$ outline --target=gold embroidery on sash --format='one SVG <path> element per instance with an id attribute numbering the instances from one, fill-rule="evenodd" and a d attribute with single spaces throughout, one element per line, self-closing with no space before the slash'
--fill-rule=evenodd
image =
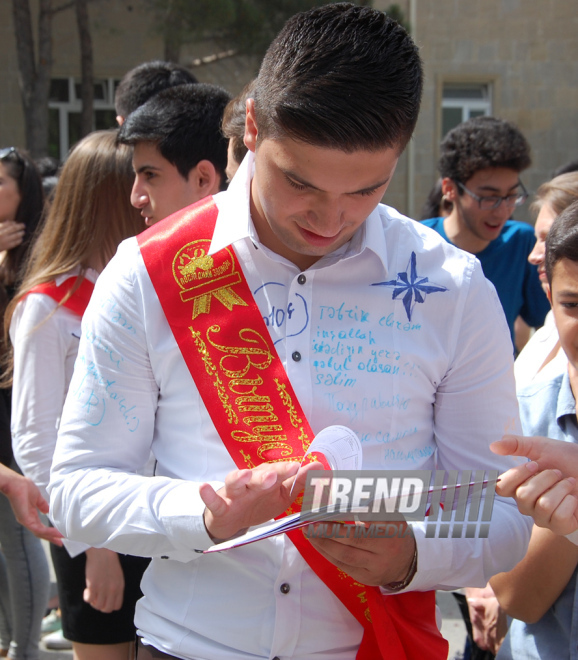
<path id="1" fill-rule="evenodd" d="M 183 302 L 193 301 L 192 320 L 203 314 L 210 313 L 211 297 L 214 297 L 230 311 L 235 305 L 248 306 L 231 288 L 241 282 L 241 275 L 235 268 L 235 260 L 229 249 L 217 253 L 214 257 L 209 255 L 210 240 L 202 239 L 188 243 L 179 250 L 173 260 L 172 269 L 175 280 L 181 289 L 180 296 Z"/>
<path id="2" fill-rule="evenodd" d="M 218 374 L 218 371 L 211 359 L 205 343 L 202 339 L 200 332 L 195 331 L 192 327 L 188 327 L 191 333 L 196 346 L 205 366 L 207 373 L 214 378 L 213 383 L 217 391 L 218 397 L 226 411 L 229 424 L 238 423 L 238 419 L 236 414 L 231 405 L 223 383 Z"/>
<path id="3" fill-rule="evenodd" d="M 286 407 L 289 414 L 292 425 L 297 428 L 303 421 L 298 415 L 290 395 L 287 391 L 286 384 L 280 383 L 279 379 L 275 378 L 274 380 L 276 384 L 279 395 L 283 403 Z"/>

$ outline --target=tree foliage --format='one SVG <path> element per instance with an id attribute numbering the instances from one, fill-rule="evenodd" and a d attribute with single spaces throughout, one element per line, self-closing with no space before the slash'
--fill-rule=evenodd
<path id="1" fill-rule="evenodd" d="M 173 61 L 178 61 L 181 44 L 211 41 L 224 51 L 233 51 L 238 54 L 262 56 L 273 38 L 279 31 L 288 18 L 296 13 L 329 3 L 332 0 L 194 0 L 146 0 L 146 4 L 154 14 L 156 29 L 162 33 L 165 44 L 165 57 Z M 370 6 L 373 0 L 360 0 L 354 4 Z"/>

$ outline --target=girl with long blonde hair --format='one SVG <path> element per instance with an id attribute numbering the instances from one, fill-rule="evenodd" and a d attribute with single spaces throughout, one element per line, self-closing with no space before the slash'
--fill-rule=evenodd
<path id="1" fill-rule="evenodd" d="M 143 219 L 129 203 L 133 177 L 130 148 L 116 144 L 116 131 L 102 131 L 90 134 L 73 149 L 63 167 L 48 215 L 32 250 L 21 284 L 7 310 L 5 321 L 13 347 L 13 372 L 12 432 L 15 456 L 24 473 L 34 481 L 45 497 L 60 416 L 71 378 L 81 330 L 81 318 L 99 273 L 114 254 L 119 243 L 144 229 Z M 140 558 L 120 556 L 110 550 L 89 548 L 82 552 L 68 544 L 69 552 L 63 548 L 51 548 L 58 586 L 64 636 L 72 641 L 74 658 L 78 660 L 127 660 L 135 633 L 133 621 L 135 603 L 140 596 L 140 579 L 147 561 Z"/>

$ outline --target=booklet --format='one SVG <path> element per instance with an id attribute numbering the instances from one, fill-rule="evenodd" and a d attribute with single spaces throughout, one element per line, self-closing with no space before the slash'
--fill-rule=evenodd
<path id="1" fill-rule="evenodd" d="M 342 519 L 344 514 L 336 511 L 333 503 L 305 512 L 299 512 L 258 526 L 237 537 L 212 546 L 203 552 L 205 554 L 220 552 L 242 546 L 281 534 L 289 532 L 314 523 L 332 521 L 338 518 Z M 344 426 L 332 426 L 324 429 L 316 436 L 307 453 L 323 453 L 327 460 L 332 470 L 360 470 L 362 462 L 362 452 L 361 443 L 354 432 Z M 429 498 L 435 493 L 465 487 L 479 486 L 483 487 L 497 482 L 498 478 L 479 481 L 472 481 L 462 484 L 454 484 L 429 487 L 420 491 L 414 491 L 414 495 L 423 495 L 427 493 Z M 394 493 L 389 499 L 394 501 L 403 493 L 403 491 Z M 347 516 L 355 518 L 355 509 L 351 509 Z M 454 510 L 458 504 L 455 497 L 451 503 Z"/>

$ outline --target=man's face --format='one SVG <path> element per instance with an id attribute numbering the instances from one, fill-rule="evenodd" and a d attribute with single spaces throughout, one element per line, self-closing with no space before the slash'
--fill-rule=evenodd
<path id="1" fill-rule="evenodd" d="M 362 151 L 350 153 L 311 145 L 288 138 L 276 140 L 265 138 L 256 146 L 255 173 L 251 189 L 251 214 L 261 241 L 272 250 L 304 269 L 316 262 L 319 258 L 336 250 L 347 242 L 379 203 L 391 180 L 399 157 L 398 149 L 388 148 L 373 152 Z"/>
<path id="2" fill-rule="evenodd" d="M 540 281 L 545 292 L 547 292 L 549 286 L 545 269 L 545 251 L 546 239 L 548 232 L 556 217 L 556 213 L 548 203 L 544 203 L 541 207 L 535 225 L 535 229 L 536 243 L 532 251 L 528 257 L 528 261 L 532 264 L 537 266 Z"/>
<path id="3" fill-rule="evenodd" d="M 208 193 L 199 191 L 195 175 L 196 167 L 191 170 L 187 179 L 184 179 L 175 166 L 163 157 L 154 143 L 146 142 L 140 142 L 134 145 L 133 160 L 133 168 L 135 172 L 135 179 L 131 195 L 131 204 L 140 211 L 145 220 L 146 224 L 150 226 L 177 211 L 198 201 Z"/>
<path id="4" fill-rule="evenodd" d="M 551 291 L 549 296 L 560 339 L 560 343 L 570 363 L 574 368 L 578 370 L 578 263 L 564 258 L 557 262 L 553 269 Z"/>
<path id="5" fill-rule="evenodd" d="M 458 218 L 466 232 L 473 238 L 489 243 L 498 237 L 506 221 L 511 217 L 514 207 L 502 201 L 498 208 L 489 210 L 481 210 L 477 201 L 463 190 L 461 195 L 456 195 L 454 202 L 457 206 Z M 487 168 L 477 171 L 463 186 L 480 197 L 489 196 L 504 196 L 514 194 L 520 188 L 518 172 L 508 168 L 498 167 L 496 168 Z"/>

